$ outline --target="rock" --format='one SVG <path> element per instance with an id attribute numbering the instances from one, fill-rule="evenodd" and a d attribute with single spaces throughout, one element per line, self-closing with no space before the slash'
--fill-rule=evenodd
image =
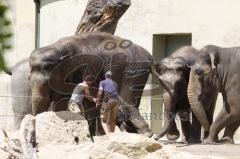
<path id="1" fill-rule="evenodd" d="M 60 112 L 45 112 L 40 114 L 35 117 L 36 119 L 36 134 L 37 142 L 39 146 L 43 146 L 49 144 L 75 144 L 90 141 L 89 134 L 88 124 L 84 117 L 78 114 L 75 114 L 68 111 L 64 111 Z"/>
<path id="2" fill-rule="evenodd" d="M 12 156 L 10 154 L 1 149 L 0 150 L 0 158 L 3 159 L 8 159 Z"/>
<path id="3" fill-rule="evenodd" d="M 140 159 L 162 148 L 160 144 L 154 140 L 139 134 L 135 134 L 131 133 L 121 132 L 103 136 L 94 137 L 95 143 L 88 142 L 77 145 L 49 145 L 45 147 L 40 148 L 38 154 L 40 158 L 45 158 L 47 157 L 53 159 L 73 159 L 77 158 L 86 159 L 92 158 L 90 159 Z"/>

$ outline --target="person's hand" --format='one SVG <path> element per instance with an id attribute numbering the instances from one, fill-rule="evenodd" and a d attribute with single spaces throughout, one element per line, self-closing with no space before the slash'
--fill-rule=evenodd
<path id="1" fill-rule="evenodd" d="M 93 98 L 93 100 L 96 104 L 97 102 L 97 98 Z"/>
<path id="2" fill-rule="evenodd" d="M 96 103 L 96 108 L 100 108 L 102 104 L 103 103 Z"/>

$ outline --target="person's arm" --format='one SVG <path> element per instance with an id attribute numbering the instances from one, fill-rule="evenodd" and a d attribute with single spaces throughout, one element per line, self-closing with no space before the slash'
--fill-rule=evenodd
<path id="1" fill-rule="evenodd" d="M 92 100 L 93 100 L 93 96 L 92 98 L 89 88 L 89 86 L 87 84 L 85 87 L 84 85 L 85 96 L 87 99 Z"/>
<path id="2" fill-rule="evenodd" d="M 100 104 L 101 98 L 103 94 L 103 84 L 101 81 L 99 85 L 99 90 L 97 96 L 97 102 L 96 102 L 98 106 Z"/>

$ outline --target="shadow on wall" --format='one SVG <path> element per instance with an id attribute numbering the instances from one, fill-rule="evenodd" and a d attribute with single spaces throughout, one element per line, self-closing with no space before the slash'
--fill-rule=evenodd
<path id="1" fill-rule="evenodd" d="M 51 3 L 53 3 L 59 1 L 67 1 L 65 0 L 40 0 L 41 2 L 41 8 Z"/>

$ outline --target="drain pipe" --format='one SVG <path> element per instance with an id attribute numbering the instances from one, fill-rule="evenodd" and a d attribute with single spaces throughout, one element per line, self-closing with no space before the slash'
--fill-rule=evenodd
<path id="1" fill-rule="evenodd" d="M 35 49 L 38 49 L 39 48 L 40 34 L 40 10 L 41 0 L 34 0 L 35 6 Z"/>

